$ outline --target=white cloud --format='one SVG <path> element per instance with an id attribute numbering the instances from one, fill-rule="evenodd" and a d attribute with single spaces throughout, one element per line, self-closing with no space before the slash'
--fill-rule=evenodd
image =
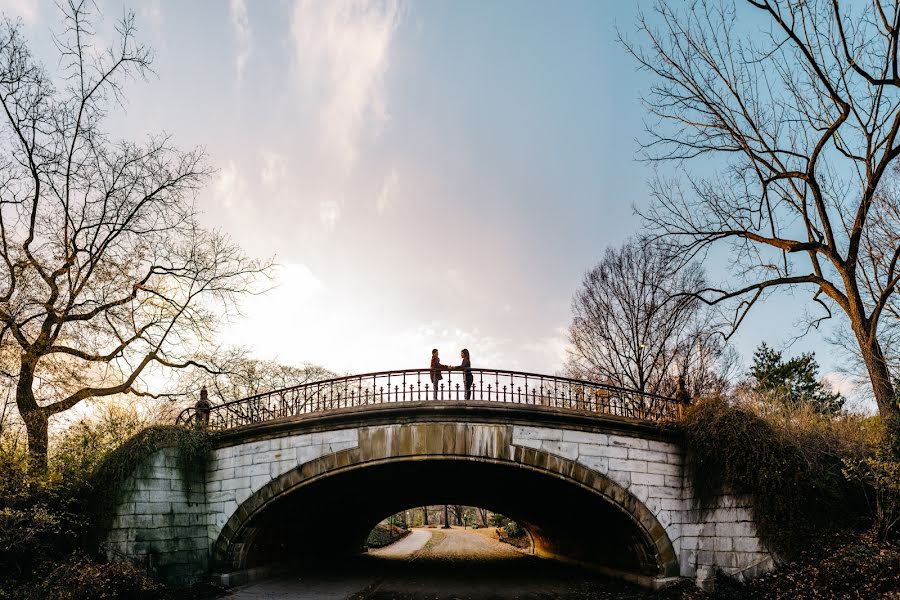
<path id="1" fill-rule="evenodd" d="M 867 380 L 860 377 L 839 372 L 827 372 L 822 377 L 822 381 L 834 391 L 841 393 L 846 400 L 843 408 L 846 412 L 871 415 L 877 414 L 878 409 Z"/>
<path id="2" fill-rule="evenodd" d="M 319 303 L 327 289 L 323 282 L 305 265 L 296 263 L 287 263 L 277 266 L 275 272 L 275 287 L 264 294 L 251 296 L 244 299 L 241 308 L 242 317 L 222 329 L 225 343 L 257 348 L 263 352 L 282 353 L 299 362 L 305 360 L 291 356 L 290 349 L 298 343 L 294 335 L 308 337 L 310 333 L 297 325 L 311 322 L 321 310 Z M 285 330 L 286 322 L 298 330 Z"/>
<path id="3" fill-rule="evenodd" d="M 379 123 L 387 119 L 383 95 L 383 80 L 389 64 L 389 53 L 400 14 L 400 3 L 396 0 L 355 0 L 347 2 L 323 2 L 316 0 L 304 0 L 297 3 L 291 18 L 291 29 L 300 81 L 305 94 L 316 97 L 319 102 L 318 110 L 323 143 L 337 153 L 344 166 L 350 167 L 357 157 L 360 140 L 369 116 Z"/>
<path id="4" fill-rule="evenodd" d="M 226 210 L 233 211 L 239 211 L 244 208 L 247 203 L 247 185 L 244 177 L 233 161 L 229 161 L 227 165 L 219 171 L 218 176 L 214 185 L 215 191 L 221 204 Z"/>
<path id="5" fill-rule="evenodd" d="M 230 0 L 230 16 L 232 27 L 237 39 L 237 52 L 235 58 L 235 65 L 238 81 L 242 79 L 243 72 L 252 50 L 253 35 L 250 27 L 245 0 Z"/>
<path id="6" fill-rule="evenodd" d="M 260 172 L 260 178 L 263 184 L 271 188 L 277 187 L 283 181 L 287 174 L 287 158 L 279 153 L 263 150 L 261 154 L 263 166 Z"/>
<path id="7" fill-rule="evenodd" d="M 841 393 L 844 397 L 850 397 L 858 392 L 857 387 L 853 377 L 837 372 L 828 372 L 823 375 L 822 379 L 833 391 Z"/>
<path id="8" fill-rule="evenodd" d="M 147 22 L 154 33 L 158 34 L 162 31 L 164 24 L 164 16 L 160 2 L 160 0 L 150 0 L 141 5 L 140 14 L 143 22 Z"/>
<path id="9" fill-rule="evenodd" d="M 396 169 L 392 169 L 384 181 L 381 189 L 376 200 L 376 207 L 379 214 L 384 213 L 394 202 L 396 195 L 399 182 L 399 174 Z"/>
<path id="10" fill-rule="evenodd" d="M 568 338 L 568 330 L 561 326 L 554 329 L 552 334 L 524 344 L 523 349 L 532 363 L 538 366 L 541 372 L 554 373 L 563 369 L 567 358 Z"/>
<path id="11" fill-rule="evenodd" d="M 38 3 L 33 0 L 0 0 L 0 12 L 11 18 L 21 18 L 24 25 L 33 25 L 38 19 Z"/>
<path id="12" fill-rule="evenodd" d="M 320 202 L 320 220 L 323 226 L 329 231 L 333 230 L 340 216 L 340 206 L 336 201 L 330 200 Z"/>
<path id="13" fill-rule="evenodd" d="M 483 334 L 477 329 L 468 330 L 440 320 L 434 320 L 428 323 L 396 332 L 392 335 L 382 337 L 381 348 L 385 356 L 398 357 L 393 359 L 395 364 L 415 364 L 416 359 L 422 365 L 427 363 L 431 348 L 438 348 L 442 361 L 446 364 L 460 364 L 460 349 L 465 348 L 470 350 L 474 366 L 485 368 L 506 368 L 510 361 L 504 355 L 504 346 L 510 341 Z M 410 352 L 415 352 L 413 357 Z"/>

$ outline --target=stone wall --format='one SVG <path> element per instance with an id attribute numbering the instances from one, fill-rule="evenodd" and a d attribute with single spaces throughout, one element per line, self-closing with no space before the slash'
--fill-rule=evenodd
<path id="1" fill-rule="evenodd" d="M 767 551 L 758 536 L 752 512 L 752 502 L 749 497 L 726 494 L 718 497 L 713 508 L 702 512 L 693 507 L 690 489 L 686 489 L 686 504 L 690 507 L 685 512 L 685 521 L 681 526 L 680 554 L 683 574 L 686 565 L 691 568 L 686 573 L 694 575 L 700 584 L 712 578 L 716 568 L 739 580 L 748 580 L 775 567 L 773 556 Z"/>
<path id="2" fill-rule="evenodd" d="M 759 539 L 753 519 L 751 499 L 726 494 L 719 497 L 713 510 L 701 511 L 697 509 L 693 492 L 684 475 L 683 453 L 680 447 L 670 442 L 613 434 L 576 431 L 552 428 L 516 426 L 513 432 L 513 444 L 537 449 L 567 458 L 605 475 L 626 489 L 645 504 L 665 528 L 678 556 L 682 576 L 695 577 L 701 585 L 713 575 L 716 568 L 740 579 L 749 578 L 772 568 L 773 560 Z"/>
<path id="3" fill-rule="evenodd" d="M 191 583 L 203 577 L 208 570 L 207 505 L 203 478 L 185 476 L 180 467 L 176 448 L 165 448 L 154 453 L 122 484 L 122 498 L 113 515 L 103 547 L 110 560 L 126 559 L 149 571 L 153 575 L 163 580 L 181 584 Z"/>
<path id="4" fill-rule="evenodd" d="M 718 568 L 742 579 L 772 567 L 772 559 L 757 537 L 749 499 L 725 494 L 713 510 L 702 513 L 695 507 L 694 496 L 684 476 L 683 455 L 676 443 L 615 433 L 602 433 L 556 428 L 486 424 L 431 423 L 403 425 L 394 424 L 291 435 L 287 433 L 215 449 L 204 477 L 188 484 L 179 468 L 175 448 L 159 451 L 125 483 L 124 494 L 109 531 L 106 547 L 111 558 L 125 556 L 147 566 L 166 580 L 180 582 L 195 580 L 207 572 L 212 551 L 224 531 L 244 503 L 256 493 L 304 465 L 360 447 L 362 437 L 367 447 L 379 439 L 384 451 L 399 444 L 405 434 L 412 453 L 466 454 L 507 459 L 534 451 L 561 457 L 608 478 L 640 501 L 664 529 L 676 556 L 680 575 L 704 581 Z M 459 428 L 459 448 L 447 447 L 449 437 L 442 427 Z"/>
<path id="5" fill-rule="evenodd" d="M 121 500 L 114 514 L 103 546 L 110 560 L 129 560 L 161 579 L 178 584 L 192 583 L 205 577 L 209 568 L 210 550 L 227 520 L 252 493 L 283 473 L 312 460 L 357 445 L 358 429 L 347 429 L 280 437 L 215 449 L 210 458 L 205 476 L 189 481 L 181 471 L 176 447 L 158 450 L 123 483 Z"/>
<path id="6" fill-rule="evenodd" d="M 226 522 L 244 501 L 270 481 L 298 466 L 323 456 L 357 446 L 359 439 L 359 430 L 354 428 L 279 437 L 216 449 L 209 465 L 206 480 L 206 490 L 209 514 L 207 532 L 209 547 L 213 546 Z"/>

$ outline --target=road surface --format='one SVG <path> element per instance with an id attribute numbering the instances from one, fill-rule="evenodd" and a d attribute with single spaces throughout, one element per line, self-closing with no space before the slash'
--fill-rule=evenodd
<path id="1" fill-rule="evenodd" d="M 407 536 L 396 542 L 383 548 L 370 550 L 368 555 L 388 559 L 394 558 L 399 559 L 407 559 L 424 547 L 431 538 L 431 532 L 426 529 L 421 529 L 413 528 Z"/>
<path id="2" fill-rule="evenodd" d="M 606 599 L 642 599 L 655 597 L 630 586 L 601 579 L 585 571 L 537 558 L 498 541 L 491 530 L 471 530 L 453 528 L 448 530 L 436 529 L 413 529 L 408 536 L 392 545 L 344 562 L 333 569 L 291 573 L 249 585 L 234 591 L 227 597 L 234 600 L 285 599 L 322 600 L 470 600 L 486 598 L 493 600 Z"/>

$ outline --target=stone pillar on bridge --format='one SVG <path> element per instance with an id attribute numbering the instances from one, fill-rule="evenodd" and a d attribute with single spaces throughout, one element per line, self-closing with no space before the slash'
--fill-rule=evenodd
<path id="1" fill-rule="evenodd" d="M 677 381 L 677 387 L 675 395 L 675 399 L 678 405 L 679 416 L 680 416 L 685 407 L 692 405 L 692 399 L 686 388 L 685 376 L 683 374 L 678 376 Z"/>
<path id="2" fill-rule="evenodd" d="M 208 398 L 208 393 L 207 389 L 204 385 L 200 391 L 200 398 L 195 404 L 197 423 L 198 427 L 204 428 L 204 429 L 208 427 L 210 414 L 212 405 Z"/>

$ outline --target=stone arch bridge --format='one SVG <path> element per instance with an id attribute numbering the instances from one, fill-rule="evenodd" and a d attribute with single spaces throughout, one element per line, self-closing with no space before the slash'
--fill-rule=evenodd
<path id="1" fill-rule="evenodd" d="M 140 561 L 168 581 L 189 582 L 215 575 L 233 584 L 271 563 L 290 557 L 298 560 L 359 552 L 370 529 L 388 514 L 428 504 L 477 505 L 506 515 L 520 522 L 531 535 L 537 555 L 578 563 L 655 588 L 681 576 L 705 580 L 717 568 L 743 579 L 772 567 L 772 557 L 757 536 L 748 498 L 724 494 L 712 510 L 698 511 L 684 468 L 683 452 L 676 434 L 666 424 L 678 418 L 682 406 L 672 399 L 584 381 L 508 371 L 474 370 L 469 389 L 461 373 L 446 373 L 435 390 L 427 370 L 394 371 L 338 378 L 273 392 L 234 402 L 188 409 L 178 418 L 182 423 L 214 430 L 214 449 L 203 474 L 188 476 L 181 472 L 176 448 L 159 449 L 127 479 L 104 543 L 110 557 Z M 309 555 L 308 540 L 316 540 L 314 557 Z"/>

